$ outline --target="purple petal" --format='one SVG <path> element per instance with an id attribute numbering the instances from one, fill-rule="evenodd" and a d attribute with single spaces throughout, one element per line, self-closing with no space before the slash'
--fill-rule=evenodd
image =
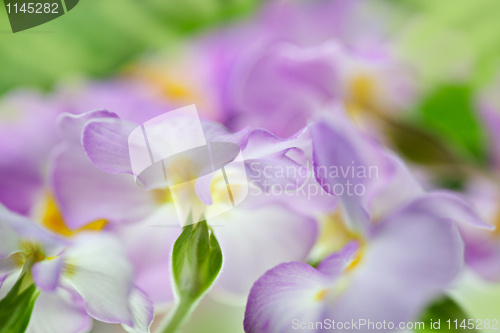
<path id="1" fill-rule="evenodd" d="M 282 262 L 293 261 L 301 261 L 306 258 L 316 239 L 317 231 L 317 225 L 312 219 L 304 218 L 276 205 L 249 210 L 241 208 L 236 208 L 209 220 L 209 224 L 217 226 L 214 231 L 224 254 L 224 268 L 217 281 L 217 286 L 225 291 L 239 295 L 246 296 L 255 280 L 267 270 Z"/>
<path id="2" fill-rule="evenodd" d="M 111 223 L 125 223 L 135 221 L 144 217 L 156 208 L 152 194 L 137 186 L 131 176 L 123 174 L 110 174 L 98 169 L 88 158 L 79 146 L 63 144 L 52 154 L 51 165 L 49 169 L 49 180 L 51 188 L 56 198 L 66 223 L 70 229 L 75 230 L 95 221 L 105 219 Z"/>
<path id="3" fill-rule="evenodd" d="M 254 285 L 251 290 L 246 309 L 244 323 L 245 333 L 290 333 L 295 320 L 302 322 L 314 322 L 323 320 L 325 304 L 321 296 L 324 290 L 329 287 L 330 279 L 325 275 L 305 263 L 294 262 L 281 264 L 265 273 Z"/>
<path id="4" fill-rule="evenodd" d="M 33 206 L 43 189 L 43 179 L 41 173 L 41 164 L 34 161 L 29 156 L 18 154 L 13 154 L 9 156 L 9 154 L 0 153 L 3 157 L 0 160 L 0 182 L 2 185 L 0 188 L 0 202 L 11 210 L 24 215 L 28 215 Z M 28 154 L 24 150 L 22 154 Z"/>
<path id="5" fill-rule="evenodd" d="M 49 260 L 45 260 L 38 262 L 33 265 L 32 270 L 33 279 L 36 285 L 42 290 L 47 292 L 51 292 L 55 291 L 59 284 L 61 274 L 64 260 L 63 256 L 59 256 Z"/>
<path id="6" fill-rule="evenodd" d="M 331 303 L 328 317 L 340 321 L 347 321 L 363 319 L 375 322 L 384 321 L 397 323 L 406 322 L 418 316 L 423 309 L 434 297 L 443 292 L 458 275 L 463 267 L 463 243 L 454 223 L 425 213 L 408 209 L 381 222 L 360 259 L 359 266 L 354 268 L 352 279 L 347 289 L 340 297 L 337 302 Z M 368 332 L 370 330 L 365 326 L 359 330 Z"/>
<path id="7" fill-rule="evenodd" d="M 369 211 L 371 219 L 375 221 L 379 220 L 391 212 L 402 207 L 415 199 L 424 195 L 424 189 L 413 176 L 408 168 L 398 156 L 391 152 L 382 152 L 386 157 L 388 162 L 392 167 L 392 171 L 388 180 L 384 183 L 379 185 L 379 188 L 375 189 L 368 200 L 369 200 Z"/>
<path id="8" fill-rule="evenodd" d="M 474 272 L 487 281 L 495 282 L 495 283 L 500 281 L 500 243 L 497 236 L 489 232 L 482 231 L 480 233 L 469 230 L 465 233 L 461 232 L 465 242 L 465 262 Z"/>
<path id="9" fill-rule="evenodd" d="M 318 270 L 323 273 L 327 275 L 331 278 L 335 278 L 339 277 L 352 262 L 354 257 L 360 250 L 360 245 L 356 242 L 350 242 L 342 249 L 338 252 L 331 255 L 323 260 L 318 266 Z"/>
<path id="10" fill-rule="evenodd" d="M 444 191 L 434 191 L 436 192 L 431 192 L 417 199 L 411 203 L 407 209 L 429 214 L 439 218 L 447 218 L 459 223 L 471 225 L 479 228 L 492 230 L 495 228 L 483 220 L 474 210 L 471 205 L 461 198 L 458 194 Z"/>
<path id="11" fill-rule="evenodd" d="M 57 120 L 57 128 L 59 136 L 64 140 L 68 142 L 80 144 L 81 141 L 82 131 L 86 123 L 91 120 L 101 118 L 105 119 L 109 118 L 118 120 L 120 118 L 115 113 L 104 110 L 98 110 L 94 111 L 90 111 L 82 114 L 76 115 L 68 113 L 64 113 L 59 116 Z"/>
<path id="12" fill-rule="evenodd" d="M 391 167 L 378 146 L 373 142 L 362 136 L 344 117 L 339 110 L 335 110 L 337 114 L 329 119 L 322 120 L 311 126 L 311 130 L 313 141 L 313 156 L 315 176 L 319 184 L 329 193 L 340 197 L 345 208 L 350 226 L 358 232 L 365 233 L 370 223 L 368 207 L 368 200 L 381 183 L 385 182 L 391 171 Z"/>
<path id="13" fill-rule="evenodd" d="M 112 173 L 124 173 L 133 174 L 132 172 L 128 144 L 128 135 L 138 126 L 134 124 L 114 119 L 109 119 L 105 120 L 92 120 L 87 123 L 83 130 L 82 139 L 83 146 L 87 154 L 93 163 L 101 170 Z"/>
<path id="14" fill-rule="evenodd" d="M 0 103 L 0 109 L 12 112 L 12 119 L 8 118 L 6 122 L 0 123 L 0 184 L 0 202 L 11 210 L 27 216 L 31 211 L 38 197 L 43 191 L 43 171 L 48 154 L 57 141 L 57 136 L 54 126 L 57 115 L 60 111 L 60 105 L 49 98 L 45 97 L 37 92 L 31 91 L 18 90 L 3 97 Z"/>
<path id="15" fill-rule="evenodd" d="M 206 121 L 201 122 L 205 137 L 207 142 L 229 142 L 237 144 L 242 150 L 246 147 L 249 138 L 250 132 L 248 127 L 237 132 L 233 133 L 218 123 Z"/>

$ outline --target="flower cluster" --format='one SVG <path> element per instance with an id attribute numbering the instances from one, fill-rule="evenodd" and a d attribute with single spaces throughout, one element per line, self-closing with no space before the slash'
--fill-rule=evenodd
<path id="1" fill-rule="evenodd" d="M 419 319 L 430 304 L 445 294 L 469 269 L 487 281 L 500 282 L 500 237 L 498 232 L 500 184 L 497 170 L 500 159 L 499 108 L 490 94 L 482 96 L 478 116 L 487 126 L 489 162 L 481 166 L 449 162 L 464 177 L 460 192 L 440 185 L 438 167 L 417 163 L 405 150 L 401 133 L 415 135 L 409 146 L 422 142 L 448 157 L 439 143 L 402 124 L 407 111 L 420 97 L 419 82 L 410 65 L 398 57 L 387 31 L 389 12 L 371 18 L 366 13 L 367 1 L 305 1 L 273 1 L 264 5 L 256 19 L 199 37 L 184 51 L 192 69 L 188 77 L 198 84 L 171 83 L 158 68 L 154 81 L 145 73 L 160 60 L 138 62 L 127 78 L 81 84 L 75 89 L 62 86 L 47 96 L 22 90 L 11 93 L 0 101 L 1 116 L 8 115 L 0 125 L 0 332 L 63 333 L 105 332 L 112 326 L 93 323 L 120 324 L 127 332 L 174 332 L 197 318 L 196 306 L 205 299 L 239 309 L 242 319 L 237 329 L 250 333 L 287 333 L 299 329 L 320 332 L 328 329 L 315 323 L 387 322 L 399 324 Z M 227 163 L 222 176 L 196 177 L 198 165 L 190 159 L 177 159 L 163 165 L 163 171 L 174 178 L 192 180 L 189 186 L 157 187 L 132 168 L 129 136 L 149 120 L 188 104 L 197 104 L 206 143 L 230 143 L 241 151 L 241 168 L 230 167 L 235 155 L 222 149 L 216 154 Z M 32 312 L 22 318 L 3 304 L 22 297 L 32 291 Z M 167 135 L 184 138 L 186 129 L 178 124 Z M 249 193 L 234 204 L 246 185 Z M 177 99 L 172 91 L 191 91 Z M 24 324 L 12 326 L 13 319 Z"/>

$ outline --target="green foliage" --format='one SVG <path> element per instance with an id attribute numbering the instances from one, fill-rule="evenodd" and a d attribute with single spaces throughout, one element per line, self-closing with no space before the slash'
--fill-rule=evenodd
<path id="1" fill-rule="evenodd" d="M 386 132 L 390 141 L 398 151 L 407 159 L 416 163 L 430 165 L 435 165 L 452 164 L 457 162 L 457 157 L 441 140 L 431 133 L 412 124 L 395 121 L 390 121 L 386 127 Z"/>
<path id="2" fill-rule="evenodd" d="M 484 139 L 481 124 L 477 116 L 477 112 L 474 107 L 474 103 L 472 90 L 468 86 L 456 84 L 445 85 L 440 87 L 427 97 L 423 101 L 418 109 L 423 117 L 423 121 L 425 126 L 435 131 L 454 146 L 468 153 L 475 158 L 476 161 L 483 162 L 486 158 Z"/>
<path id="3" fill-rule="evenodd" d="M 424 312 L 419 322 L 425 322 L 425 329 L 416 329 L 416 333 L 425 333 L 441 331 L 452 332 L 461 332 L 466 331 L 470 333 L 478 332 L 474 329 L 465 329 L 459 325 L 464 321 L 467 322 L 470 318 L 459 306 L 455 301 L 448 297 L 444 297 L 432 303 Z M 440 328 L 439 330 L 431 328 L 431 320 L 435 323 L 440 320 Z M 453 322 L 457 319 L 458 325 Z M 451 325 L 447 324 L 450 319 Z"/>
<path id="4" fill-rule="evenodd" d="M 0 333 L 23 333 L 27 329 L 33 308 L 39 293 L 34 284 L 30 284 L 26 289 L 22 290 L 23 281 L 26 277 L 25 273 L 16 283 L 5 297 L 0 302 Z"/>
<path id="5" fill-rule="evenodd" d="M 171 313 L 161 331 L 165 333 L 171 333 L 176 332 L 183 324 L 190 315 L 203 296 L 210 288 L 221 270 L 223 259 L 222 252 L 215 236 L 205 221 L 186 226 L 174 245 L 172 256 L 172 271 L 177 299 L 177 306 Z"/>
<path id="6" fill-rule="evenodd" d="M 418 17 L 418 22 L 412 21 L 412 26 L 406 32 L 402 38 L 406 56 L 419 64 L 418 73 L 423 77 L 426 84 L 441 82 L 455 78 L 459 75 L 468 74 L 475 88 L 486 85 L 497 76 L 500 68 L 500 2 L 496 0 L 481 0 L 467 1 L 445 0 L 395 0 L 391 3 L 403 4 L 412 9 Z"/>
<path id="7" fill-rule="evenodd" d="M 177 292 L 180 298 L 185 298 L 195 300 L 201 297 L 210 287 L 217 276 L 222 266 L 222 253 L 219 245 L 214 235 L 208 227 L 206 220 L 196 224 L 190 225 L 185 227 L 183 232 L 175 243 L 172 256 L 172 267 L 173 275 Z"/>
<path id="8" fill-rule="evenodd" d="M 48 89 L 59 79 L 69 75 L 82 75 L 99 78 L 104 77 L 118 71 L 145 51 L 175 48 L 187 35 L 247 13 L 256 7 L 257 0 L 230 0 L 221 2 L 217 0 L 178 1 L 162 0 L 147 0 L 141 1 L 127 0 L 117 1 L 81 0 L 77 6 L 65 15 L 37 27 L 14 34 L 12 32 L 4 5 L 0 6 L 0 90 L 0 94 L 14 87 L 21 86 L 33 86 Z"/>

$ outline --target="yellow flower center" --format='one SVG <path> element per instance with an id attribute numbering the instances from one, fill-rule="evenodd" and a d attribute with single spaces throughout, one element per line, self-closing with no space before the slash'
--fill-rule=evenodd
<path id="1" fill-rule="evenodd" d="M 375 89 L 376 85 L 374 80 L 372 76 L 366 73 L 361 73 L 354 76 L 350 82 L 349 86 L 348 97 L 346 101 L 346 108 L 349 114 L 353 120 L 358 120 L 362 114 L 366 109 L 371 109 L 374 107 L 374 103 Z"/>
<path id="2" fill-rule="evenodd" d="M 106 227 L 107 223 L 105 219 L 96 220 L 82 227 L 75 230 L 69 229 L 65 223 L 63 218 L 55 202 L 51 196 L 47 196 L 44 215 L 42 216 L 41 223 L 44 227 L 53 232 L 66 237 L 71 237 L 82 231 L 100 231 Z"/>
<path id="3" fill-rule="evenodd" d="M 330 254 L 338 251 L 351 241 L 355 240 L 364 245 L 363 237 L 349 230 L 344 221 L 340 209 L 336 209 L 334 213 L 321 217 L 319 223 L 319 235 L 318 240 L 312 251 L 312 256 L 314 260 L 321 260 Z"/>

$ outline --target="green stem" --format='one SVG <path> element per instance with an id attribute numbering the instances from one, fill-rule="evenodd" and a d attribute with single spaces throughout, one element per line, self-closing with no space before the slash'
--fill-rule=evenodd
<path id="1" fill-rule="evenodd" d="M 164 323 L 157 332 L 160 333 L 173 333 L 177 332 L 182 326 L 195 308 L 197 301 L 187 300 L 181 298 L 181 300 L 176 306 L 169 314 Z"/>

